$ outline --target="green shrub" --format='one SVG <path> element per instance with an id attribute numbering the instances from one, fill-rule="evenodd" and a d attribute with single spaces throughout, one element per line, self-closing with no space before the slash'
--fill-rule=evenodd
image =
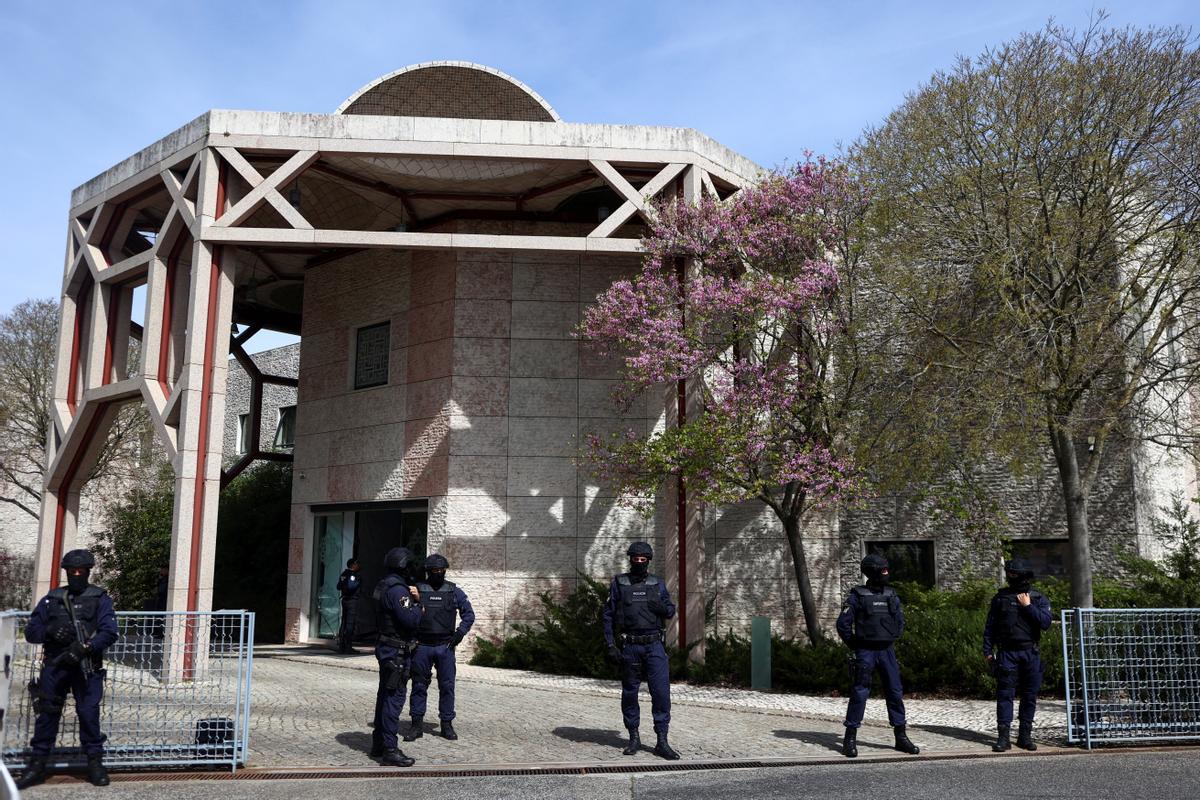
<path id="1" fill-rule="evenodd" d="M 481 638 L 471 660 L 472 664 L 590 677 L 613 677 L 616 669 L 606 662 L 606 645 L 602 635 L 602 611 L 608 596 L 608 586 L 581 573 L 576 587 L 561 604 L 555 602 L 548 591 L 538 594 L 544 610 L 541 625 L 515 625 L 513 635 L 497 644 Z"/>

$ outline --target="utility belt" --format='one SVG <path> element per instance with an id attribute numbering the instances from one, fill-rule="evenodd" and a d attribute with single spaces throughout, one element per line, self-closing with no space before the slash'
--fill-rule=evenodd
<path id="1" fill-rule="evenodd" d="M 425 646 L 437 646 L 448 645 L 451 641 L 453 637 L 433 638 L 435 637 L 418 637 L 418 643 Z"/>
<path id="2" fill-rule="evenodd" d="M 621 634 L 621 640 L 623 644 L 650 644 L 656 642 L 662 642 L 664 639 L 664 632 L 644 634 Z"/>
<path id="3" fill-rule="evenodd" d="M 397 649 L 399 655 L 404 656 L 409 654 L 416 646 L 416 642 L 412 641 L 384 635 L 377 636 L 377 645 L 391 647 Z"/>
<path id="4" fill-rule="evenodd" d="M 1025 642 L 1023 643 L 1000 643 L 998 648 L 1004 651 L 1021 651 L 1036 650 L 1038 647 L 1038 643 L 1030 642 Z"/>

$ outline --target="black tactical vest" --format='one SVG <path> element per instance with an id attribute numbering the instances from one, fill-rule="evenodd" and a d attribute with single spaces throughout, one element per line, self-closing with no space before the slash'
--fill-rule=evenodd
<path id="1" fill-rule="evenodd" d="M 857 599 L 857 607 L 855 617 L 855 636 L 865 642 L 883 644 L 894 642 L 899 636 L 899 623 L 892 611 L 892 598 L 896 597 L 895 591 L 890 587 L 885 587 L 878 593 L 865 586 L 857 586 L 852 590 Z"/>
<path id="2" fill-rule="evenodd" d="M 398 576 L 394 574 L 388 574 L 376 584 L 372 596 L 376 606 L 376 625 L 379 636 L 394 639 L 400 639 L 411 638 L 399 632 L 396 616 L 383 606 L 383 598 L 392 587 L 398 586 L 407 587 L 406 583 Z"/>
<path id="3" fill-rule="evenodd" d="M 90 584 L 81 594 L 70 597 L 74 617 L 82 629 L 85 643 L 95 634 L 98 628 L 99 600 L 106 592 L 99 587 Z M 50 603 L 47 628 L 57 627 L 62 623 L 74 627 L 66 606 L 68 599 L 68 587 L 59 587 L 49 592 Z M 65 645 L 49 642 L 45 644 L 46 656 L 52 657 L 68 649 L 70 642 Z"/>
<path id="4" fill-rule="evenodd" d="M 424 610 L 419 629 L 419 636 L 422 641 L 439 643 L 450 640 L 457 628 L 457 603 L 454 583 L 445 580 L 441 587 L 435 591 L 429 583 L 418 583 L 417 587 L 420 593 L 422 606 Z"/>
<path id="5" fill-rule="evenodd" d="M 616 578 L 621 595 L 620 616 L 619 623 L 622 631 L 627 633 L 644 632 L 656 632 L 662 630 L 661 618 L 649 609 L 648 605 L 651 600 L 659 598 L 659 577 L 648 574 L 642 582 L 634 583 L 629 574 L 621 574 Z"/>
<path id="6" fill-rule="evenodd" d="M 342 572 L 341 578 L 342 586 L 341 592 L 343 600 L 347 600 L 354 599 L 361 586 L 361 578 L 353 571 L 348 569 Z"/>
<path id="7" fill-rule="evenodd" d="M 1017 597 L 1017 592 L 1001 591 L 997 596 L 998 607 L 995 620 L 994 637 L 1002 648 L 1015 649 L 1028 648 L 1039 643 L 1042 629 L 1021 612 L 1021 607 Z M 1030 589 L 1029 594 L 1032 606 L 1043 596 Z"/>

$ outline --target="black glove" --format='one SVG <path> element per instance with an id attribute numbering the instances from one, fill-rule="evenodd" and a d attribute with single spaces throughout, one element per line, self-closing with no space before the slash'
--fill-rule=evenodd
<path id="1" fill-rule="evenodd" d="M 449 646 L 454 649 L 457 645 L 461 643 L 465 637 L 464 633 L 460 631 L 456 631 L 449 642 Z"/>
<path id="2" fill-rule="evenodd" d="M 74 641 L 66 651 L 59 655 L 55 661 L 56 666 L 71 668 L 79 666 L 85 658 L 90 655 L 90 647 L 78 641 Z"/>
<path id="3" fill-rule="evenodd" d="M 615 645 L 609 645 L 607 649 L 607 659 L 614 665 L 621 663 L 622 659 L 621 650 Z"/>
<path id="4" fill-rule="evenodd" d="M 73 641 L 76 637 L 72 626 L 66 622 L 59 622 L 47 629 L 47 641 L 57 644 L 65 645 Z"/>
<path id="5" fill-rule="evenodd" d="M 659 599 L 655 598 L 648 601 L 647 603 L 647 607 L 651 612 L 657 616 L 665 618 L 668 612 L 665 604 Z"/>

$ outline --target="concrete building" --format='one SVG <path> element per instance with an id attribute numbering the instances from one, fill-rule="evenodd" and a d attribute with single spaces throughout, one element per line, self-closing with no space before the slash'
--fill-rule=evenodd
<path id="1" fill-rule="evenodd" d="M 573 335 L 583 307 L 615 280 L 636 271 L 646 205 L 661 198 L 725 198 L 763 174 L 759 166 L 692 129 L 565 123 L 544 99 L 512 77 L 471 63 L 439 62 L 407 68 L 371 82 L 330 115 L 211 110 L 78 188 L 72 196 L 52 447 L 38 553 L 38 592 L 56 581 L 58 556 L 76 543 L 80 487 L 97 444 L 119 404 L 144 402 L 177 476 L 169 607 L 193 610 L 210 608 L 217 499 L 222 484 L 255 456 L 279 457 L 273 432 L 283 428 L 260 399 L 298 383 L 294 423 L 294 491 L 286 597 L 288 639 L 302 642 L 333 634 L 332 584 L 350 553 L 361 559 L 369 586 L 387 549 L 400 544 L 449 558 L 451 577 L 471 594 L 478 616 L 475 635 L 495 635 L 539 616 L 538 592 L 566 595 L 581 573 L 599 577 L 623 566 L 628 542 L 646 538 L 657 548 L 655 566 L 683 608 L 669 634 L 692 642 L 708 627 L 743 626 L 753 614 L 770 613 L 788 635 L 803 627 L 781 527 L 758 507 L 701 510 L 665 492 L 652 519 L 625 509 L 574 460 L 583 434 L 671 425 L 680 411 L 674 386 L 624 409 L 612 402 L 616 364 L 596 358 Z M 874 511 L 833 514 L 811 526 L 811 559 L 819 601 L 832 612 L 866 543 L 931 542 L 947 532 L 920 512 L 876 504 Z M 298 377 L 236 386 L 227 362 L 261 328 L 300 334 Z M 135 289 L 146 287 L 142 363 L 124 380 L 130 309 Z"/>

